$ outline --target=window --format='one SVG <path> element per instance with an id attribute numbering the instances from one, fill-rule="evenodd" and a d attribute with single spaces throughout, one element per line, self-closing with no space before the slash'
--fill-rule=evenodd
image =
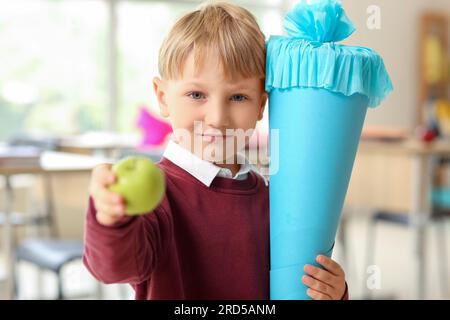
<path id="1" fill-rule="evenodd" d="M 103 1 L 80 1 L 17 0 L 0 2 L 0 140 L 22 131 L 38 131 L 64 134 L 104 128 L 107 110 L 106 65 L 106 44 L 107 13 Z"/>

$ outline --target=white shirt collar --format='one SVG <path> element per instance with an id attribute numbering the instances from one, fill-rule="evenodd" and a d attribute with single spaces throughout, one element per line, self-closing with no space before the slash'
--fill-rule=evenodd
<path id="1" fill-rule="evenodd" d="M 208 161 L 202 159 L 181 146 L 173 140 L 169 140 L 165 150 L 163 156 L 189 173 L 205 185 L 209 187 L 216 176 L 225 177 L 240 180 L 245 180 L 249 171 L 254 171 L 262 176 L 267 187 L 268 184 L 267 179 L 259 173 L 257 169 L 251 164 L 245 156 L 239 153 L 237 155 L 238 163 L 242 163 L 240 169 L 233 178 L 232 173 L 229 169 L 220 167 Z"/>

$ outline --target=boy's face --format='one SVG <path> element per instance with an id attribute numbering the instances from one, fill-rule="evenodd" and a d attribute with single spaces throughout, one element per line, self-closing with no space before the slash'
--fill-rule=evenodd
<path id="1" fill-rule="evenodd" d="M 205 58 L 202 68 L 196 72 L 194 65 L 194 56 L 192 52 L 186 60 L 182 77 L 175 80 L 162 80 L 156 77 L 153 83 L 158 99 L 162 116 L 168 117 L 174 130 L 174 136 L 178 143 L 201 158 L 216 163 L 230 163 L 235 160 L 235 154 L 244 147 L 243 142 L 247 143 L 257 122 L 262 119 L 267 97 L 261 79 L 236 77 L 235 79 L 226 79 L 217 58 L 213 56 Z M 241 133 L 235 130 L 241 129 Z"/>

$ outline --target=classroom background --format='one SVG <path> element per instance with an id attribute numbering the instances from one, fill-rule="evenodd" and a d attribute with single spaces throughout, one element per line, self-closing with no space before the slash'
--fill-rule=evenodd
<path id="1" fill-rule="evenodd" d="M 81 261 L 84 220 L 87 203 L 90 172 L 97 163 L 116 160 L 131 154 L 142 154 L 158 162 L 171 131 L 151 132 L 149 124 L 162 124 L 151 82 L 157 72 L 157 57 L 161 41 L 171 25 L 180 15 L 197 7 L 200 0 L 0 0 L 0 299 L 133 299 L 132 287 L 122 284 L 99 284 L 87 271 Z M 394 83 L 394 92 L 377 108 L 368 112 L 344 207 L 333 256 L 345 269 L 351 299 L 450 299 L 450 23 L 450 4 L 448 0 L 343 0 L 344 8 L 358 30 L 343 43 L 374 48 L 382 57 Z M 233 2 L 244 6 L 254 14 L 266 36 L 283 34 L 283 16 L 297 2 L 290 0 L 242 0 Z M 246 148 L 251 152 L 267 146 L 268 114 L 266 107 L 265 117 L 257 126 L 258 138 Z"/>

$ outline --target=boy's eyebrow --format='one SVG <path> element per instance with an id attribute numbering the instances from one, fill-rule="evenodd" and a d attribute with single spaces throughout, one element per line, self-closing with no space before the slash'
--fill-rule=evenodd
<path id="1" fill-rule="evenodd" d="M 241 86 L 237 85 L 237 86 L 230 87 L 230 90 L 239 91 L 237 90 L 242 90 L 255 91 L 256 93 L 257 89 L 252 87 L 243 85 Z"/>

